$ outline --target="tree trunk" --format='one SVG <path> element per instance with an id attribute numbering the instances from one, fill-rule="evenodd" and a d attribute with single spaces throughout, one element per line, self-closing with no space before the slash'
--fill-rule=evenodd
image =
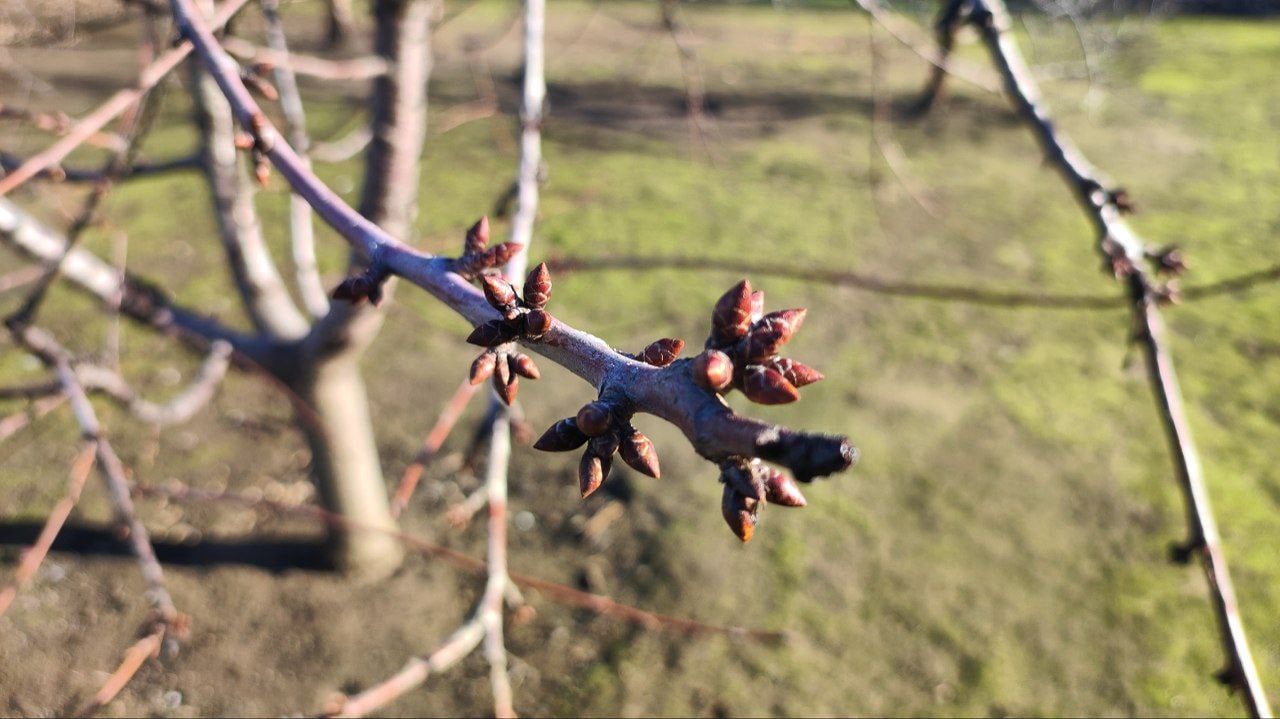
<path id="1" fill-rule="evenodd" d="M 361 578 L 373 580 L 386 576 L 398 566 L 403 557 L 403 547 L 391 533 L 397 528 L 389 512 L 389 502 L 372 428 L 365 385 L 358 368 L 358 354 L 341 353 L 312 364 L 307 375 L 295 384 L 298 394 L 315 413 L 299 419 L 312 451 L 312 471 L 323 505 L 349 522 L 351 528 L 336 528 L 330 534 L 332 554 L 339 568 Z"/>

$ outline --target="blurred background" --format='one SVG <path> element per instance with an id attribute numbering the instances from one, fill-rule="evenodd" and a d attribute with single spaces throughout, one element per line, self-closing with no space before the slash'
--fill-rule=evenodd
<path id="1" fill-rule="evenodd" d="M 1223 660 L 1202 570 L 1169 562 L 1169 546 L 1185 537 L 1184 509 L 1119 287 L 1101 268 L 1092 230 L 1003 96 L 954 79 L 929 116 L 904 116 L 930 68 L 881 25 L 847 2 L 681 3 L 679 42 L 663 26 L 659 3 L 557 0 L 548 6 L 546 177 L 531 258 L 584 261 L 635 255 L 692 259 L 691 267 L 556 271 L 555 315 L 632 352 L 662 335 L 701 344 L 714 300 L 750 265 L 769 306 L 811 308 L 788 353 L 827 374 L 794 406 L 737 408 L 792 427 L 849 435 L 864 455 L 852 471 L 806 486 L 807 509 L 766 511 L 752 543 L 742 546 L 721 521 L 716 473 L 673 427 L 641 415 L 636 425 L 657 443 L 665 476 L 655 482 L 619 464 L 600 494 L 578 500 L 575 456 L 513 450 L 511 568 L 666 614 L 788 632 L 782 644 L 648 629 L 529 595 L 537 616 L 507 628 L 517 709 L 528 715 L 695 715 L 966 714 L 1240 715 L 1241 703 L 1211 678 Z M 1133 226 L 1153 243 L 1179 243 L 1190 259 L 1187 287 L 1274 265 L 1280 218 L 1280 22 L 1271 17 L 1200 13 L 1275 10 L 1268 2 L 1044 2 L 1016 6 L 1015 33 L 1061 127 L 1139 203 Z M 145 666 L 104 715 L 313 714 L 335 693 L 363 689 L 436 644 L 470 612 L 483 580 L 430 558 L 411 556 L 392 578 L 366 585 L 314 565 L 320 522 L 238 506 L 139 500 L 179 607 L 192 618 L 191 637 L 177 657 Z M 1280 470 L 1280 286 L 1266 284 L 1187 301 L 1169 311 L 1172 345 L 1258 668 L 1274 699 L 1280 686 Z M 110 506 L 93 478 L 59 546 L 0 621 L 0 712 L 54 714 L 95 691 L 146 612 L 136 565 L 109 535 Z M 454 255 L 467 225 L 494 207 L 516 171 L 520 49 L 519 2 L 446 2 L 436 33 L 417 246 Z M 97 409 L 136 479 L 312 503 L 308 452 L 287 404 L 254 377 L 232 372 L 210 408 L 185 425 L 158 433 L 106 402 Z M 0 102 L 80 116 L 136 77 L 137 25 L 106 0 L 8 0 L 0 10 Z M 204 181 L 194 172 L 124 182 L 82 245 L 168 287 L 178 299 L 246 329 L 217 242 Z M 386 327 L 363 362 L 388 487 L 398 478 L 472 360 L 467 324 L 424 293 L 404 286 L 388 309 Z M 0 445 L 0 573 L 6 576 L 61 493 L 79 432 L 65 408 L 46 415 Z M 118 345 L 120 370 L 148 397 L 177 392 L 199 362 L 167 340 L 107 318 L 94 304 L 58 286 L 41 323 L 81 354 Z M 473 402 L 401 519 L 404 530 L 479 558 L 484 550 L 483 522 L 456 530 L 443 515 L 481 483 L 463 460 L 484 406 Z M 1008 307 L 876 293 L 806 271 L 849 271 L 883 280 L 1104 298 L 1091 307 Z M 491 710 L 485 661 L 478 654 L 385 710 L 387 714 L 482 714 Z M 314 139 L 340 139 L 363 124 L 367 83 L 301 79 Z M 521 394 L 528 422 L 538 432 L 593 397 L 586 385 L 547 361 Z M 368 53 L 367 8 L 356 3 L 357 30 L 339 51 L 328 50 L 321 2 L 282 4 L 293 50 L 343 57 Z M 163 93 L 143 157 L 182 156 L 197 142 L 181 70 Z M 13 198 L 59 227 L 84 189 L 43 182 Z M 287 187 L 277 177 L 257 202 L 278 257 L 288 257 Z M 931 49 L 934 2 L 896 2 L 891 26 L 919 48 Z M 46 377 L 38 363 L 6 341 L 0 344 L 0 384 L 18 384 Z M 360 158 L 316 164 L 319 175 L 351 202 L 360 184 Z M 29 155 L 52 140 L 24 123 L 3 121 L 2 150 Z M 345 243 L 322 229 L 320 264 L 331 287 L 345 268 Z M 981 77 L 997 80 L 982 47 L 965 31 L 955 52 Z M 704 113 L 690 115 L 690 81 L 705 88 Z M 0 276 L 28 264 L 4 249 Z M 23 291 L 0 294 L 0 312 L 12 311 Z M 103 151 L 88 147 L 71 159 L 97 162 Z M 17 400 L 0 402 L 0 416 L 24 411 Z M 237 30 L 254 33 L 255 12 Z"/>

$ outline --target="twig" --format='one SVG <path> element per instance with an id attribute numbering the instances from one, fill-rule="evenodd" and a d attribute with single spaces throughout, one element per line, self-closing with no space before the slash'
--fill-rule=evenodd
<path id="1" fill-rule="evenodd" d="M 36 401 L 29 409 L 21 411 L 0 419 L 0 443 L 6 440 L 29 425 L 35 419 L 43 417 L 66 401 L 68 397 L 60 391 L 57 395 L 46 397 Z"/>
<path id="2" fill-rule="evenodd" d="M 89 716 L 113 700 L 118 693 L 124 688 L 146 661 L 157 657 L 163 644 L 164 630 L 160 629 L 148 634 L 137 641 L 126 650 L 121 662 L 91 699 L 76 711 L 74 715 L 82 717 Z"/>
<path id="3" fill-rule="evenodd" d="M 348 133 L 335 140 L 314 143 L 311 147 L 310 158 L 318 161 L 332 163 L 343 162 L 350 159 L 367 147 L 372 139 L 372 133 L 368 125 L 359 125 Z"/>
<path id="4" fill-rule="evenodd" d="M 681 72 L 685 86 L 687 107 L 691 133 L 694 143 L 701 147 L 709 159 L 714 160 L 704 129 L 705 111 L 705 83 L 697 53 L 688 37 L 687 27 L 677 18 L 677 7 L 680 0 L 660 0 L 662 26 L 667 32 L 677 50 Z"/>
<path id="5" fill-rule="evenodd" d="M 126 408 L 141 420 L 152 425 L 165 426 L 186 422 L 207 405 L 212 399 L 230 364 L 232 349 L 228 343 L 217 339 L 212 345 L 210 350 L 191 383 L 181 392 L 165 403 L 156 403 L 140 397 L 116 371 L 93 365 L 81 365 L 76 368 L 76 373 L 87 390 L 101 391 Z"/>
<path id="6" fill-rule="evenodd" d="M 58 164 L 75 149 L 97 133 L 108 123 L 127 109 L 175 68 L 192 50 L 192 44 L 186 40 L 161 55 L 145 69 L 134 87 L 121 90 L 73 126 L 64 137 L 40 153 L 30 158 L 15 170 L 0 179 L 0 198 L 32 178 L 42 170 Z M 246 4 L 249 0 L 227 0 L 210 22 L 211 28 L 220 28 Z"/>
<path id="7" fill-rule="evenodd" d="M 227 37 L 222 44 L 229 53 L 254 64 L 269 65 L 275 70 L 284 69 L 294 74 L 307 76 L 329 81 L 354 81 L 371 79 L 387 74 L 387 64 L 377 56 L 364 56 L 341 60 L 334 60 L 292 52 L 284 50 L 268 41 L 268 47 L 261 47 L 241 38 Z"/>
<path id="8" fill-rule="evenodd" d="M 52 508 L 35 542 L 23 554 L 10 584 L 0 590 L 0 617 L 4 614 L 12 603 L 18 591 L 32 579 L 52 546 L 58 534 L 78 500 L 82 489 L 92 468 L 97 447 L 91 442 L 84 445 L 73 462 L 64 496 Z"/>
<path id="9" fill-rule="evenodd" d="M 151 162 L 135 162 L 126 167 L 111 180 L 118 182 L 127 179 L 147 177 L 199 168 L 201 163 L 197 155 L 189 155 L 170 159 Z M 39 171 L 33 178 L 70 183 L 96 183 L 108 179 L 102 170 L 71 167 L 56 164 Z M 0 152 L 0 168 L 7 172 L 15 170 L 23 165 L 25 160 L 14 154 Z"/>
<path id="10" fill-rule="evenodd" d="M 884 129 L 891 119 L 891 111 L 890 104 L 880 91 L 879 50 L 875 34 L 874 16 L 870 16 L 868 23 L 868 38 L 870 58 L 870 82 L 872 99 L 871 126 L 872 143 L 883 159 L 885 164 L 911 199 L 932 218 L 939 219 L 938 211 L 934 205 L 908 176 L 906 168 L 906 159 L 901 147 Z M 874 201 L 875 190 L 873 186 L 872 191 Z"/>
<path id="11" fill-rule="evenodd" d="M 1247 710 L 1255 717 L 1271 717 L 1271 711 L 1244 632 L 1197 451 L 1193 441 L 1158 305 L 1165 295 L 1143 267 L 1149 261 L 1145 243 L 1123 219 L 1122 193 L 1112 188 L 1051 121 L 1039 89 L 1010 33 L 1008 12 L 1001 0 L 965 0 L 969 20 L 977 29 L 1003 79 L 1006 92 L 1035 135 L 1049 162 L 1056 168 L 1095 227 L 1101 253 L 1119 278 L 1124 279 L 1129 291 L 1138 340 L 1144 350 L 1148 373 L 1186 503 L 1190 536 L 1183 550 L 1188 556 L 1197 554 L 1202 558 L 1228 664 L 1219 676 L 1241 690 Z"/>
<path id="12" fill-rule="evenodd" d="M 468 403 L 478 388 L 465 378 L 442 410 L 436 422 L 424 438 L 422 444 L 414 458 L 402 475 L 398 486 L 392 500 L 390 510 L 393 518 L 399 516 L 407 506 L 408 502 L 420 480 L 425 467 L 439 451 Z"/>
<path id="13" fill-rule="evenodd" d="M 702 456 L 714 461 L 738 457 L 758 457 L 784 466 L 805 480 L 844 470 L 856 459 L 856 452 L 846 438 L 798 432 L 737 415 L 718 396 L 695 383 L 691 362 L 681 360 L 660 369 L 625 357 L 599 339 L 555 321 L 540 340 L 520 340 L 526 347 L 562 365 L 596 387 L 609 389 L 637 411 L 649 412 L 678 426 Z M 303 166 L 297 154 L 279 136 L 242 83 L 230 60 L 187 0 L 172 0 L 174 15 L 182 31 L 196 46 L 198 55 L 216 79 L 243 127 L 254 133 L 260 147 L 280 173 L 355 250 L 383 270 L 430 292 L 460 315 L 477 325 L 501 318 L 480 292 L 451 270 L 453 262 L 416 251 L 353 210 Z"/>
<path id="14" fill-rule="evenodd" d="M 278 0 L 261 0 L 268 45 L 281 61 L 274 65 L 273 72 L 281 109 L 284 115 L 288 140 L 306 163 L 311 143 L 307 128 L 305 111 L 292 65 L 283 26 L 279 16 Z M 329 308 L 328 294 L 321 280 L 316 260 L 314 231 L 310 206 L 297 193 L 290 193 L 290 218 L 291 244 L 297 286 L 305 307 L 312 316 L 317 318 L 325 315 Z"/>
<path id="15" fill-rule="evenodd" d="M 0 102 L 0 119 L 10 119 L 25 122 L 40 130 L 61 136 L 66 135 L 73 127 L 71 119 L 62 112 L 42 112 L 6 104 Z M 83 143 L 114 151 L 123 146 L 123 140 L 118 134 L 100 131 L 91 133 Z M 5 171 L 11 171 L 6 166 Z"/>

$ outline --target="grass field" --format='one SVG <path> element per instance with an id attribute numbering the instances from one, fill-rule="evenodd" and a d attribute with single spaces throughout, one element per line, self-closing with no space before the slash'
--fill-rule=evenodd
<path id="1" fill-rule="evenodd" d="M 512 536 L 513 569 L 583 586 L 662 613 L 789 631 L 782 646 L 650 632 L 534 598 L 536 619 L 509 629 L 518 710 L 530 715 L 989 714 L 1240 715 L 1241 704 L 1211 679 L 1222 658 L 1201 570 L 1168 563 L 1168 546 L 1184 536 L 1182 503 L 1123 310 L 1009 309 L 894 297 L 794 280 L 753 278 L 772 305 L 812 308 L 791 354 L 828 375 L 796 405 L 748 411 L 795 426 L 851 435 L 864 457 L 851 472 L 811 486 L 806 510 L 770 509 L 751 544 L 741 547 L 720 520 L 715 473 L 672 428 L 639 418 L 660 449 L 665 477 L 657 482 L 624 471 L 603 496 L 577 501 L 573 460 L 515 449 L 512 506 L 536 521 Z M 554 2 L 549 19 L 548 177 L 533 250 L 536 256 L 686 255 L 860 271 L 901 280 L 1071 293 L 1120 294 L 1100 268 L 1089 227 L 1003 98 L 955 82 L 933 116 L 913 122 L 881 118 L 878 132 L 900 144 L 907 161 L 895 176 L 871 138 L 875 102 L 907 102 L 927 72 L 918 58 L 852 11 L 713 5 L 685 9 L 710 97 L 705 146 L 691 136 L 678 57 L 651 4 Z M 1155 244 L 1180 243 L 1192 259 L 1191 286 L 1275 263 L 1280 217 L 1280 22 L 1137 18 L 1086 23 L 1094 77 L 1088 80 L 1071 26 L 1035 16 L 1018 29 L 1062 127 L 1139 201 L 1135 227 Z M 193 616 L 193 638 L 176 659 L 144 669 L 106 714 L 314 713 L 331 693 L 367 686 L 434 644 L 466 614 L 481 582 L 436 563 L 413 559 L 390 581 L 358 587 L 323 571 L 224 564 L 168 567 L 177 605 Z M 1171 309 L 1173 347 L 1256 660 L 1273 699 L 1280 699 L 1280 402 L 1280 287 L 1266 286 Z M 53 713 L 96 688 L 143 616 L 139 579 L 128 557 L 58 552 L 0 623 L 0 711 Z M 450 253 L 512 177 L 517 30 L 507 30 L 513 3 L 479 3 L 439 30 L 432 123 L 477 95 L 476 75 L 492 71 L 505 113 L 431 135 L 425 159 L 419 245 Z M 306 452 L 285 405 L 248 377 L 232 377 L 212 408 L 191 424 L 158 436 L 104 404 L 109 431 L 138 478 L 307 499 Z M 127 231 L 129 268 L 171 286 L 179 298 L 241 324 L 197 175 L 131 182 L 111 196 L 108 227 L 89 234 L 85 245 L 109 257 Z M 366 364 L 388 480 L 394 482 L 470 360 L 465 324 L 422 293 L 402 288 Z M 556 277 L 556 315 L 631 351 L 664 334 L 699 342 L 714 298 L 740 277 L 710 265 L 703 271 L 587 272 Z M 59 91 L 25 97 L 7 84 L 0 100 L 83 112 L 128 79 L 134 34 L 126 28 L 47 50 L 11 48 L 12 60 Z M 40 521 L 59 494 L 74 449 L 75 427 L 63 410 L 0 446 L 0 527 Z M 314 539 L 320 527 L 243 510 L 146 502 L 143 516 L 163 543 Z M 440 515 L 478 481 L 441 463 L 407 514 L 406 529 L 480 556 L 483 530 L 451 531 Z M 391 714 L 489 712 L 484 660 L 475 657 L 392 707 Z M 147 394 L 165 396 L 196 363 L 163 341 L 124 326 L 122 368 Z M 44 310 L 44 324 L 80 350 L 99 351 L 108 330 L 93 306 L 61 289 Z M 520 393 L 538 430 L 589 399 L 587 386 L 543 362 L 545 377 Z M 360 87 L 305 85 L 314 134 L 334 137 L 359 124 Z M 173 86 L 146 150 L 154 158 L 182 152 L 193 142 L 184 94 Z M 287 257 L 284 185 L 277 179 L 259 203 L 282 260 Z M 75 204 L 69 191 L 55 187 L 22 198 L 48 218 Z M 37 378 L 37 367 L 7 346 L 0 353 L 0 380 Z M 352 198 L 360 173 L 355 162 L 321 167 L 321 176 Z M 79 521 L 103 523 L 110 515 L 99 488 L 89 486 Z M 312 9 L 291 5 L 300 46 L 321 33 Z M 328 233 L 321 260 L 336 281 L 345 249 Z M 626 510 L 600 534 L 582 529 L 609 502 Z M 39 138 L 14 130 L 2 149 L 32 149 Z M 479 408 L 446 447 L 463 450 Z M 463 48 L 496 39 L 479 66 Z M 11 540 L 0 551 L 11 567 L 20 548 Z M 967 42 L 960 54 L 981 64 L 980 47 Z"/>

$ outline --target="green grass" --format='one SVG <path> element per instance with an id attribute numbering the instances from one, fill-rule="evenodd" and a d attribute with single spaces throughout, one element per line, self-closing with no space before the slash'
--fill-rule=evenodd
<path id="1" fill-rule="evenodd" d="M 665 476 L 658 484 L 624 473 L 628 512 L 594 545 L 574 529 L 605 500 L 573 500 L 573 460 L 517 449 L 513 505 L 538 517 L 537 530 L 514 535 L 514 567 L 565 581 L 595 575 L 593 587 L 660 612 L 790 631 L 783 647 L 645 633 L 537 600 L 539 619 L 509 631 L 518 669 L 517 707 L 529 714 L 1241 714 L 1241 704 L 1210 679 L 1222 659 L 1201 571 L 1167 563 L 1167 547 L 1184 536 L 1182 505 L 1124 311 L 1005 310 L 881 296 L 787 280 L 757 280 L 771 305 L 812 308 L 790 353 L 827 373 L 797 406 L 742 409 L 798 427 L 850 434 L 865 457 L 850 473 L 812 485 L 805 511 L 767 510 L 754 542 L 741 548 L 720 521 L 715 473 L 671 428 L 640 418 L 661 451 Z M 691 254 L 860 270 L 893 278 L 1073 292 L 1119 292 L 1101 271 L 1088 226 L 1003 100 L 957 83 L 933 117 L 887 127 L 909 158 L 908 177 L 937 209 L 934 218 L 913 202 L 871 145 L 867 23 L 855 13 L 698 5 L 686 9 L 714 107 L 709 161 L 677 106 L 684 88 L 670 38 L 632 26 L 656 19 L 649 5 L 553 3 L 548 42 L 552 102 L 545 147 L 548 169 L 534 255 Z M 1156 244 L 1178 242 L 1191 255 L 1193 284 L 1274 263 L 1280 212 L 1280 165 L 1273 140 L 1280 121 L 1280 23 L 1192 20 L 1126 23 L 1100 65 L 1093 105 L 1084 80 L 1046 80 L 1044 90 L 1061 124 L 1088 155 L 1139 199 L 1135 227 Z M 177 686 L 200 713 L 241 708 L 264 713 L 314 709 L 327 691 L 374 681 L 431 644 L 464 610 L 473 583 L 427 567 L 398 578 L 383 600 L 360 601 L 336 579 L 294 573 L 284 579 L 248 570 L 176 568 L 179 605 L 201 607 L 199 640 L 180 663 L 144 676 L 124 694 L 120 710 L 147 711 L 154 692 Z M 1171 309 L 1172 345 L 1263 683 L 1280 693 L 1280 481 L 1274 455 L 1280 424 L 1280 289 L 1265 287 Z M 234 378 L 210 415 L 158 439 L 104 406 L 122 450 L 145 478 L 242 487 L 302 481 L 306 457 L 292 432 L 251 433 L 245 420 L 288 414 L 250 379 Z M 463 323 L 422 293 L 403 287 L 366 365 L 389 477 L 395 478 L 468 362 Z M 238 320 L 197 177 L 130 183 L 112 194 L 108 215 L 130 235 L 129 266 L 146 276 L 165 278 L 181 299 Z M 614 272 L 556 277 L 555 314 L 632 351 L 658 336 L 703 337 L 711 302 L 738 277 L 710 267 L 706 272 Z M 507 182 L 514 168 L 511 118 L 489 118 L 431 137 L 425 159 L 420 244 L 447 252 Z M 56 496 L 73 435 L 69 418 L 57 414 L 10 442 L 0 463 L 2 516 L 37 520 Z M 513 6 L 489 2 L 466 12 L 442 31 L 432 120 L 474 91 L 461 43 L 497 33 Z M 482 662 L 395 705 L 403 712 L 487 712 Z M 531 422 L 539 429 L 589 399 L 589 389 L 543 362 L 547 378 L 522 390 Z M 128 331 L 123 369 L 151 394 L 171 391 L 159 370 L 192 362 L 138 331 Z M 457 538 L 431 519 L 472 480 L 436 472 L 409 526 L 479 553 L 477 532 Z M 46 309 L 47 324 L 81 349 L 98 348 L 103 333 L 86 303 L 60 291 Z M 881 86 L 890 99 L 905 99 L 924 79 L 920 61 L 880 32 Z M 1079 58 L 1069 29 L 1036 21 L 1019 33 L 1043 64 Z M 311 643 L 237 651 L 228 642 L 271 618 L 273 601 L 292 607 L 281 632 Z M 147 145 L 156 157 L 188 145 L 181 92 L 169 92 L 164 126 Z M 318 135 L 352 126 L 351 103 L 322 100 L 324 87 L 306 86 Z M 218 520 L 206 536 L 272 529 L 250 518 L 196 513 L 175 521 L 155 508 L 158 529 Z M 284 261 L 284 197 L 278 182 L 262 198 L 263 218 Z M 91 584 L 83 595 L 49 600 L 119 616 L 117 595 Z M 264 601 L 232 612 L 201 597 L 224 581 Z M 498 80 L 512 75 L 519 42 L 514 32 L 490 53 Z M 355 162 L 320 171 L 350 198 L 360 179 Z M 44 604 L 1 620 L 40 630 L 57 615 Z M 321 257 L 331 279 L 342 269 L 343 247 L 328 234 Z M 0 378 L 33 378 L 34 367 L 0 352 Z M 106 585 L 130 566 L 74 565 Z M 112 230 L 91 232 L 86 246 L 110 253 Z M 85 512 L 105 518 L 105 503 L 90 491 Z M 6 691 L 23 694 L 23 680 L 3 680 Z"/>

